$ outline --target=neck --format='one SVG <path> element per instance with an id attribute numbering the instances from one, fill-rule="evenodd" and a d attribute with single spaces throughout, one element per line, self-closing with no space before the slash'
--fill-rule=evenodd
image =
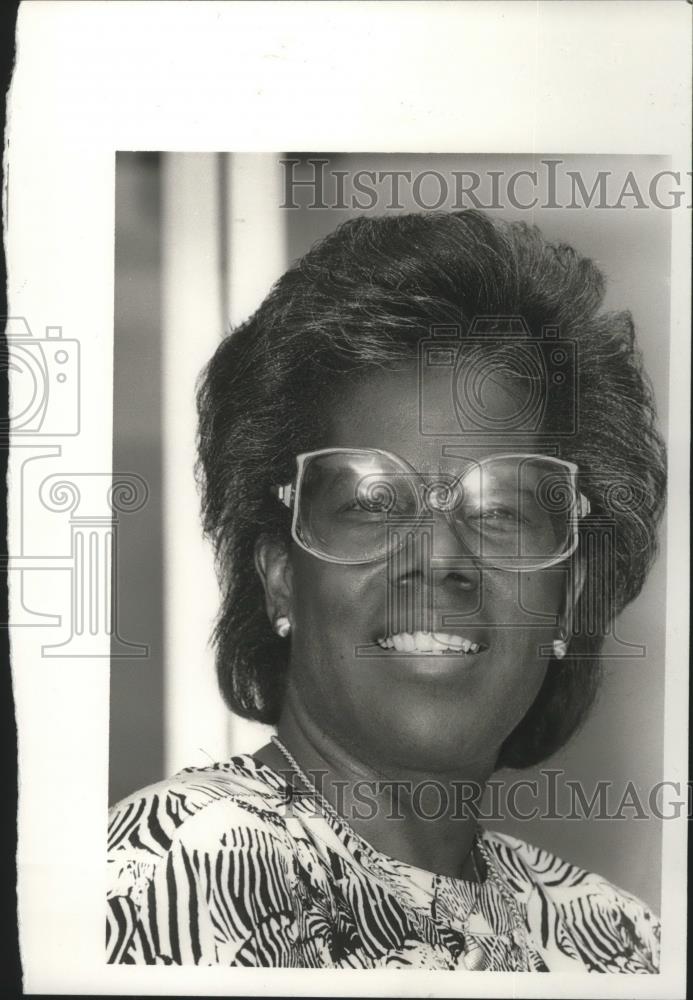
<path id="1" fill-rule="evenodd" d="M 423 869 L 445 875 L 475 880 L 474 860 L 471 853 L 477 826 L 473 806 L 479 802 L 492 767 L 489 762 L 474 766 L 458 762 L 448 770 L 422 771 L 406 763 L 389 763 L 385 767 L 367 759 L 368 755 L 352 745 L 346 746 L 307 719 L 288 697 L 278 727 L 278 738 L 329 803 L 367 843 L 386 855 Z M 279 749 L 270 743 L 255 756 L 278 770 L 287 770 L 287 763 Z"/>

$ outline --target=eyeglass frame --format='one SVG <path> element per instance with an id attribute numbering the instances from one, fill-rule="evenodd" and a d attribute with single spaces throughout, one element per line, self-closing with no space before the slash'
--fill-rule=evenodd
<path id="1" fill-rule="evenodd" d="M 284 506 L 292 511 L 291 536 L 298 546 L 315 557 L 334 564 L 347 565 L 366 565 L 386 559 L 400 548 L 389 550 L 384 556 L 363 560 L 346 560 L 316 552 L 302 540 L 297 529 L 299 506 L 296 502 L 303 478 L 304 470 L 309 461 L 321 455 L 334 454 L 352 454 L 356 452 L 365 452 L 393 458 L 416 476 L 422 476 L 407 461 L 394 453 L 379 448 L 333 447 L 296 454 L 297 471 L 293 480 L 283 485 L 272 485 L 269 490 Z M 573 539 L 570 547 L 566 552 L 540 564 L 518 567 L 510 567 L 494 563 L 482 556 L 471 556 L 484 564 L 508 572 L 529 572 L 545 569 L 564 561 L 574 554 L 579 542 L 578 525 L 591 511 L 590 500 L 578 489 L 577 478 L 580 469 L 576 464 L 553 456 L 536 453 L 504 453 L 490 455 L 480 460 L 473 460 L 478 468 L 492 461 L 509 458 L 524 459 L 544 459 L 568 469 L 576 497 L 577 515 L 573 521 Z M 449 522 L 451 516 L 449 512 L 441 511 Z M 461 473 L 458 480 L 466 473 Z"/>

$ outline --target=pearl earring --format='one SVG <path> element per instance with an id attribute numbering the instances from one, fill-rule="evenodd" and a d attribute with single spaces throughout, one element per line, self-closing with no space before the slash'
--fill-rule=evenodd
<path id="1" fill-rule="evenodd" d="M 282 638 L 286 638 L 291 630 L 291 622 L 287 616 L 280 616 L 275 619 L 274 626 L 276 633 Z"/>
<path id="2" fill-rule="evenodd" d="M 568 648 L 567 635 L 564 630 L 560 630 L 559 637 L 553 640 L 553 649 L 554 657 L 559 660 L 563 659 L 565 657 Z"/>

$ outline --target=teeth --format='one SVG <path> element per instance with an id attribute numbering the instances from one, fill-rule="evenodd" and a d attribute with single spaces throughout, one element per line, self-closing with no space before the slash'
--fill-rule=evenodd
<path id="1" fill-rule="evenodd" d="M 415 637 L 409 633 L 399 633 L 392 636 L 392 639 L 395 649 L 400 652 L 413 652 L 416 648 Z"/>
<path id="2" fill-rule="evenodd" d="M 377 642 L 383 649 L 394 649 L 399 652 L 425 652 L 436 653 L 461 652 L 467 654 L 473 654 L 481 651 L 481 645 L 461 636 L 442 632 L 426 632 L 418 631 L 414 633 L 403 632 L 379 638 Z"/>
<path id="3" fill-rule="evenodd" d="M 417 631 L 414 635 L 415 649 L 419 651 L 431 651 L 434 647 L 435 637 L 428 633 Z"/>
<path id="4" fill-rule="evenodd" d="M 431 636 L 430 643 L 431 649 L 435 651 L 445 650 L 449 648 L 453 648 L 452 643 L 445 641 L 439 634 L 435 633 Z"/>

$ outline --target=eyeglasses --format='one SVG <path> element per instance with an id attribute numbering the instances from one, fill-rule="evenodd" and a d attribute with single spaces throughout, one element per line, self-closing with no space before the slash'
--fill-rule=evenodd
<path id="1" fill-rule="evenodd" d="M 272 487 L 273 494 L 293 512 L 291 534 L 297 545 L 324 561 L 342 564 L 366 564 L 386 559 L 406 545 L 407 533 L 433 521 L 435 514 L 443 516 L 467 553 L 480 562 L 501 569 L 518 572 L 542 569 L 569 558 L 578 545 L 578 522 L 590 512 L 589 500 L 577 490 L 577 465 L 549 456 L 530 454 L 505 454 L 467 461 L 461 474 L 420 474 L 398 455 L 378 449 L 332 448 L 298 454 L 296 478 L 291 483 Z"/>

